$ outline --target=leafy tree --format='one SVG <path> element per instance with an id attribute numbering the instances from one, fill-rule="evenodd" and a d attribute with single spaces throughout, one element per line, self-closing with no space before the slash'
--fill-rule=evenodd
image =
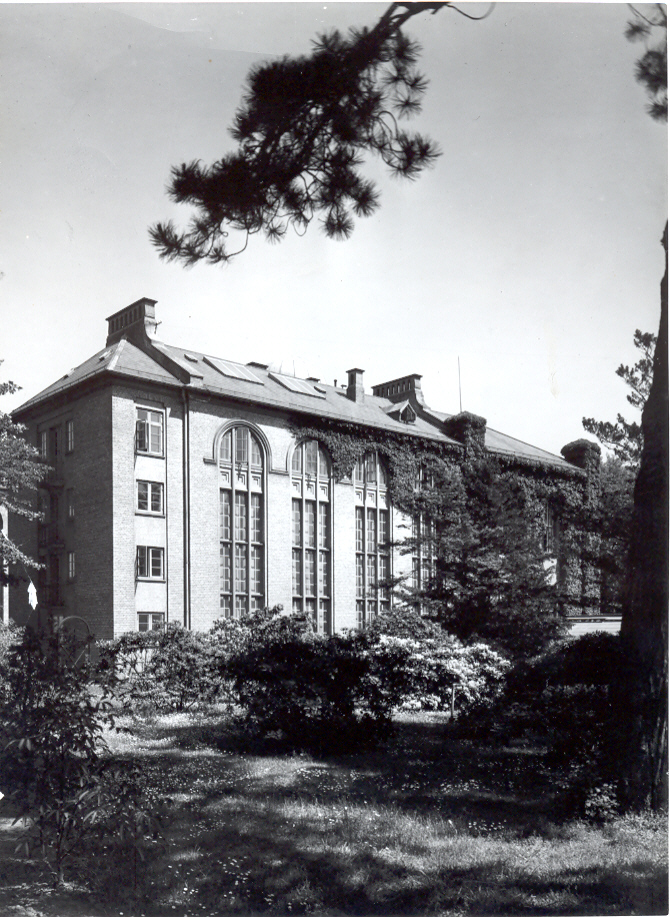
<path id="1" fill-rule="evenodd" d="M 614 455 L 626 465 L 638 471 L 642 447 L 642 429 L 640 423 L 635 421 L 628 422 L 621 414 L 617 414 L 616 424 L 606 421 L 597 421 L 593 418 L 583 418 L 583 425 L 586 431 L 597 437 L 602 444 L 613 451 Z M 615 373 L 626 383 L 630 390 L 626 397 L 629 403 L 641 412 L 648 397 L 651 386 L 654 350 L 657 338 L 652 332 L 643 333 L 638 328 L 634 335 L 634 344 L 643 354 L 632 367 L 621 364 Z"/>
<path id="2" fill-rule="evenodd" d="M 638 420 L 628 421 L 619 413 L 615 424 L 590 418 L 583 418 L 584 428 L 599 439 L 602 444 L 611 451 L 601 467 L 601 490 L 598 514 L 593 520 L 597 527 L 600 549 L 596 562 L 600 568 L 602 589 L 601 606 L 605 612 L 620 614 L 622 609 L 632 526 L 635 478 L 639 470 L 643 441 L 641 424 Z M 616 372 L 629 388 L 628 403 L 641 412 L 648 397 L 651 386 L 654 348 L 656 344 L 656 335 L 638 330 L 634 333 L 634 344 L 642 354 L 634 366 L 620 365 Z"/>
<path id="3" fill-rule="evenodd" d="M 400 586 L 408 605 L 420 605 L 424 613 L 441 624 L 450 633 L 465 641 L 484 640 L 516 659 L 534 655 L 566 630 L 559 608 L 559 593 L 552 584 L 546 568 L 540 528 L 540 508 L 517 475 L 502 473 L 491 459 L 481 456 L 459 468 L 441 460 L 434 460 L 426 477 L 427 482 L 409 502 L 408 510 L 412 517 L 421 520 L 421 529 L 405 542 L 402 550 L 423 556 L 427 580 L 420 590 Z"/>
<path id="4" fill-rule="evenodd" d="M 0 504 L 4 505 L 10 514 L 20 515 L 28 519 L 35 519 L 40 516 L 33 508 L 31 498 L 39 482 L 43 478 L 45 469 L 36 449 L 28 444 L 23 435 L 24 427 L 13 422 L 10 415 L 0 411 Z M 19 577 L 8 573 L 5 567 L 19 564 L 25 568 L 38 566 L 37 562 L 25 554 L 9 537 L 7 533 L 0 528 L 0 583 L 15 582 Z M 0 395 L 12 394 L 20 388 L 14 383 L 9 381 L 0 383 Z"/>
<path id="5" fill-rule="evenodd" d="M 363 177 L 359 168 L 368 154 L 377 154 L 394 175 L 412 179 L 435 161 L 439 151 L 429 139 L 403 129 L 402 122 L 419 111 L 427 80 L 415 69 L 420 47 L 401 30 L 410 18 L 422 12 L 450 9 L 467 16 L 450 2 L 393 3 L 373 28 L 351 29 L 345 38 L 337 31 L 317 37 L 312 55 L 277 60 L 254 67 L 247 78 L 247 91 L 230 133 L 240 147 L 208 167 L 196 160 L 173 168 L 168 193 L 173 202 L 195 206 L 196 214 L 185 232 L 178 231 L 172 222 L 155 224 L 149 234 L 161 257 L 189 266 L 199 261 L 223 263 L 246 248 L 250 236 L 262 231 L 270 241 L 279 241 L 291 226 L 301 235 L 316 216 L 327 236 L 338 239 L 347 238 L 354 228 L 353 216 L 369 216 L 378 207 L 378 192 L 373 182 Z M 239 238 L 239 245 L 231 250 L 227 239 L 232 230 Z"/>
<path id="6" fill-rule="evenodd" d="M 645 88 L 649 97 L 648 113 L 656 120 L 667 121 L 668 106 L 667 93 L 667 8 L 665 4 L 657 3 L 650 15 L 645 16 L 637 7 L 631 6 L 634 17 L 628 24 L 625 36 L 631 41 L 643 40 L 647 46 L 644 54 L 638 61 L 636 67 L 636 78 Z"/>

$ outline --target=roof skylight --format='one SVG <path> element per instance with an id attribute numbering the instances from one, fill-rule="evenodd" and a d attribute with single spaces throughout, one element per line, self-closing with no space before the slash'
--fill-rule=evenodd
<path id="1" fill-rule="evenodd" d="M 212 357 L 204 356 L 204 361 L 220 373 L 225 376 L 263 385 L 265 383 L 258 377 L 245 365 Z"/>

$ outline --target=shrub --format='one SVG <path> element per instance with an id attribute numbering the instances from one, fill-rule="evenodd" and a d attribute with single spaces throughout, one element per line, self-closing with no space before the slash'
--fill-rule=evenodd
<path id="1" fill-rule="evenodd" d="M 21 642 L 13 647 L 2 666 L 9 690 L 0 707 L 0 768 L 4 790 L 27 828 L 21 847 L 27 855 L 39 851 L 53 871 L 57 883 L 63 882 L 65 861 L 81 852 L 90 834 L 103 830 L 117 834 L 118 822 L 110 821 L 108 815 L 109 805 L 118 806 L 118 789 L 101 735 L 104 723 L 111 720 L 106 689 L 91 691 L 91 671 L 88 663 L 77 666 L 65 662 L 80 654 L 64 652 L 63 640 L 54 635 L 40 637 L 27 629 Z M 145 807 L 140 827 L 154 821 L 151 812 Z M 141 809 L 140 793 L 135 793 L 135 809 Z"/>
<path id="2" fill-rule="evenodd" d="M 143 713 L 183 711 L 200 704 L 214 702 L 219 692 L 218 660 L 214 645 L 206 634 L 188 630 L 175 623 L 170 623 L 165 630 L 125 634 L 100 646 L 99 681 L 114 684 L 116 698 L 122 710 L 134 713 Z"/>
<path id="3" fill-rule="evenodd" d="M 510 664 L 504 657 L 483 643 L 463 644 L 459 639 L 447 634 L 440 626 L 406 610 L 393 611 L 381 616 L 372 623 L 368 633 L 376 646 L 394 646 L 405 654 L 405 691 L 401 707 L 408 710 L 450 710 L 453 684 L 455 693 L 456 707 L 460 714 L 479 704 L 484 705 L 492 702 L 504 683 Z"/>
<path id="4" fill-rule="evenodd" d="M 611 753 L 616 744 L 617 724 L 610 698 L 611 685 L 617 674 L 621 659 L 619 637 L 602 632 L 564 641 L 530 662 L 517 665 L 510 673 L 504 690 L 492 708 L 474 710 L 461 726 L 464 733 L 505 741 L 525 739 L 544 743 L 547 749 L 546 763 L 553 771 L 557 787 L 562 791 L 563 802 L 573 813 L 599 820 L 616 810 L 611 787 L 616 781 L 616 756 Z"/>
<path id="5" fill-rule="evenodd" d="M 281 616 L 274 610 L 254 617 L 252 626 L 248 625 L 237 651 L 223 664 L 223 674 L 232 678 L 248 724 L 262 734 L 279 733 L 293 748 L 302 748 L 321 753 L 341 752 L 377 739 L 388 725 L 394 707 L 399 703 L 404 689 L 406 652 L 395 646 L 375 647 L 366 633 L 353 633 L 323 637 L 315 635 L 310 623 L 300 616 Z"/>

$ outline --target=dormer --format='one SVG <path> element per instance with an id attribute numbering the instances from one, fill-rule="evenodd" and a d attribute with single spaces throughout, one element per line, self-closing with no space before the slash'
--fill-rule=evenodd
<path id="1" fill-rule="evenodd" d="M 406 424 L 413 424 L 416 422 L 417 414 L 408 400 L 401 402 L 393 405 L 384 412 L 391 418 Z"/>

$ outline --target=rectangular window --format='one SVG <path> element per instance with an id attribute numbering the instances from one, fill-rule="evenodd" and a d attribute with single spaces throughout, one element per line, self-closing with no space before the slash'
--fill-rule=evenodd
<path id="1" fill-rule="evenodd" d="M 247 513 L 247 502 L 245 493 L 235 493 L 235 540 L 239 542 L 247 542 L 248 538 L 247 533 L 247 524 L 248 520 Z"/>
<path id="2" fill-rule="evenodd" d="M 220 490 L 220 538 L 224 541 L 230 541 L 231 537 L 231 492 L 226 490 Z"/>
<path id="3" fill-rule="evenodd" d="M 362 552 L 364 549 L 364 513 L 363 508 L 357 506 L 355 512 L 356 534 L 356 551 Z"/>
<path id="4" fill-rule="evenodd" d="M 75 517 L 75 511 L 74 492 L 71 488 L 66 491 L 66 511 L 68 520 L 73 520 Z"/>
<path id="5" fill-rule="evenodd" d="M 138 613 L 138 629 L 140 632 L 159 631 L 163 629 L 164 625 L 164 613 Z"/>
<path id="6" fill-rule="evenodd" d="M 69 582 L 75 579 L 76 568 L 75 565 L 75 552 L 67 552 L 67 575 Z"/>
<path id="7" fill-rule="evenodd" d="M 66 420 L 66 452 L 70 453 L 74 451 L 74 420 Z"/>
<path id="8" fill-rule="evenodd" d="M 137 551 L 137 579 L 160 580 L 164 579 L 164 549 L 158 547 L 138 546 Z"/>
<path id="9" fill-rule="evenodd" d="M 260 494 L 251 494 L 251 500 L 250 539 L 252 543 L 263 543 L 263 538 L 262 502 Z"/>
<path id="10" fill-rule="evenodd" d="M 231 549 L 230 545 L 220 545 L 220 577 L 221 591 L 224 593 L 232 593 L 232 574 Z"/>
<path id="11" fill-rule="evenodd" d="M 372 552 L 376 551 L 376 511 L 373 509 L 367 509 L 367 544 L 366 549 L 368 552 Z"/>
<path id="12" fill-rule="evenodd" d="M 302 554 L 300 550 L 293 549 L 292 554 L 292 564 L 293 596 L 302 596 Z"/>
<path id="13" fill-rule="evenodd" d="M 234 572 L 235 582 L 235 592 L 247 594 L 248 590 L 247 551 L 247 544 L 235 544 L 235 568 Z"/>
<path id="14" fill-rule="evenodd" d="M 318 445 L 316 439 L 305 443 L 305 471 L 306 475 L 317 476 Z"/>
<path id="15" fill-rule="evenodd" d="M 137 511 L 159 515 L 163 515 L 163 484 L 159 482 L 137 481 Z"/>
<path id="16" fill-rule="evenodd" d="M 259 595 L 263 590 L 263 553 L 261 548 L 253 545 L 250 550 L 250 574 L 251 580 L 250 584 L 251 588 L 250 590 L 252 594 Z"/>
<path id="17" fill-rule="evenodd" d="M 305 501 L 305 543 L 307 547 L 312 548 L 316 546 L 316 503 L 313 501 Z"/>
<path id="18" fill-rule="evenodd" d="M 316 552 L 312 550 L 305 551 L 305 595 L 312 597 L 316 595 Z"/>
<path id="19" fill-rule="evenodd" d="M 319 547 L 323 549 L 328 549 L 330 540 L 329 509 L 329 505 L 326 503 L 319 503 Z"/>
<path id="20" fill-rule="evenodd" d="M 138 408 L 136 416 L 136 452 L 162 456 L 164 447 L 163 426 L 164 412 Z"/>
<path id="21" fill-rule="evenodd" d="M 249 438 L 247 428 L 237 428 L 235 431 L 235 459 L 236 463 L 248 463 L 248 444 Z"/>
<path id="22" fill-rule="evenodd" d="M 302 545 L 302 506 L 301 501 L 297 499 L 293 499 L 292 504 L 292 544 L 298 547 Z"/>
<path id="23" fill-rule="evenodd" d="M 48 457 L 48 435 L 47 431 L 41 431 L 38 436 L 38 447 L 41 458 L 46 461 Z"/>

